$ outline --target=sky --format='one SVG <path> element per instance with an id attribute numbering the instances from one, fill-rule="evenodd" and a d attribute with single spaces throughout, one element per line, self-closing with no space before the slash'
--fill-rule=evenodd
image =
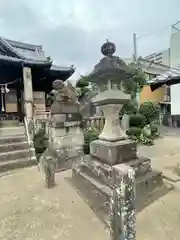
<path id="1" fill-rule="evenodd" d="M 116 44 L 116 55 L 122 58 L 128 59 L 132 57 L 133 47 L 133 33 L 137 33 L 137 49 L 138 55 L 144 56 L 153 52 L 165 49 L 169 46 L 170 29 L 168 26 L 180 20 L 180 13 L 179 15 L 180 4 L 180 0 L 110 0 L 29 0 L 0 0 L 0 36 L 14 40 L 40 45 L 43 45 L 46 55 L 51 57 L 56 64 L 64 66 L 73 64 L 76 68 L 76 73 L 70 78 L 76 80 L 80 74 L 87 74 L 92 71 L 95 64 L 99 61 L 102 56 L 100 50 L 101 45 L 108 39 Z M 144 36 L 145 34 L 155 32 L 155 34 Z"/>

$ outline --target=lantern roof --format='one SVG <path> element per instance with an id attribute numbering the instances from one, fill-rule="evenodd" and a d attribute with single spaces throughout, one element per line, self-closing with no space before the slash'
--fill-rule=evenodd
<path id="1" fill-rule="evenodd" d="M 110 42 L 107 39 L 107 42 L 102 45 L 101 48 L 101 52 L 104 56 L 100 61 L 98 64 L 96 64 L 92 72 L 90 73 L 89 78 L 90 82 L 98 82 L 105 78 L 112 78 L 117 77 L 120 79 L 127 79 L 133 76 L 132 68 L 131 70 L 122 59 L 118 57 L 113 55 L 114 54 L 116 50 L 116 46 L 114 43 Z"/>

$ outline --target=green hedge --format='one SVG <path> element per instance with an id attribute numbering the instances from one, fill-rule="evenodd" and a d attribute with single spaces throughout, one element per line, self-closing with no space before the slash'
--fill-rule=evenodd
<path id="1" fill-rule="evenodd" d="M 159 105 L 150 101 L 149 101 L 142 103 L 140 106 L 139 110 L 140 114 L 144 115 L 146 118 L 149 124 L 150 123 L 154 121 L 159 119 L 160 107 Z"/>
<path id="2" fill-rule="evenodd" d="M 141 114 L 133 114 L 135 115 L 130 115 L 129 119 L 129 123 L 130 127 L 136 127 L 143 128 L 145 126 L 147 121 L 145 116 Z"/>
<path id="3" fill-rule="evenodd" d="M 139 137 L 141 135 L 142 129 L 138 127 L 130 127 L 126 132 L 127 135 L 131 137 L 134 136 Z"/>
<path id="4" fill-rule="evenodd" d="M 44 128 L 40 128 L 38 132 L 34 135 L 34 139 L 33 139 L 35 151 L 38 162 L 41 156 L 44 152 L 46 149 L 48 145 L 48 138 L 45 132 Z"/>
<path id="5" fill-rule="evenodd" d="M 152 134 L 156 134 L 159 130 L 159 129 L 157 124 L 152 124 L 150 125 L 151 131 Z"/>
<path id="6" fill-rule="evenodd" d="M 89 154 L 90 152 L 90 145 L 91 141 L 93 141 L 97 139 L 98 139 L 99 134 L 100 133 L 94 130 L 88 130 L 90 131 L 86 131 L 84 134 L 84 144 L 83 149 L 84 147 L 84 152 L 85 154 Z"/>

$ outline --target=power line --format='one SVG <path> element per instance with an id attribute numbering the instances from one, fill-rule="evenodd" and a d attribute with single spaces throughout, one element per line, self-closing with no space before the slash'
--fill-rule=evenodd
<path id="1" fill-rule="evenodd" d="M 166 25 L 158 29 L 157 29 L 154 31 L 148 33 L 140 36 L 136 38 L 138 39 L 152 35 L 153 35 L 159 32 L 160 31 L 161 31 L 167 28 L 169 28 L 173 27 L 171 28 L 175 27 L 179 22 L 180 24 L 180 21 L 176 21 L 178 22 L 172 24 Z"/>
<path id="2" fill-rule="evenodd" d="M 138 39 L 143 38 L 148 36 L 153 35 L 161 31 L 163 31 L 163 30 L 168 28 L 172 26 L 173 25 L 167 25 L 165 26 L 160 28 L 154 31 L 148 33 L 140 36 L 136 38 Z"/>

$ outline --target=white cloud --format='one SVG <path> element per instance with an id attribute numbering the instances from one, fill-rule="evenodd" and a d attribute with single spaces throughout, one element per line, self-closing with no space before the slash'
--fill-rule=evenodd
<path id="1" fill-rule="evenodd" d="M 75 77 L 82 73 L 92 70 L 93 66 L 98 62 L 101 56 L 100 47 L 106 38 L 115 42 L 117 46 L 117 54 L 121 57 L 130 58 L 132 54 L 132 33 L 136 32 L 139 36 L 145 33 L 153 31 L 178 20 L 179 16 L 180 0 L 150 0 L 110 0 L 37 0 L 26 1 L 24 0 L 0 0 L 0 35 L 11 39 L 24 41 L 36 44 L 43 44 L 47 54 L 50 55 L 58 64 L 65 65 L 75 64 L 77 70 Z M 168 47 L 168 29 L 163 32 L 159 31 L 156 35 L 144 38 L 138 40 L 138 53 L 141 55 L 145 54 Z"/>

